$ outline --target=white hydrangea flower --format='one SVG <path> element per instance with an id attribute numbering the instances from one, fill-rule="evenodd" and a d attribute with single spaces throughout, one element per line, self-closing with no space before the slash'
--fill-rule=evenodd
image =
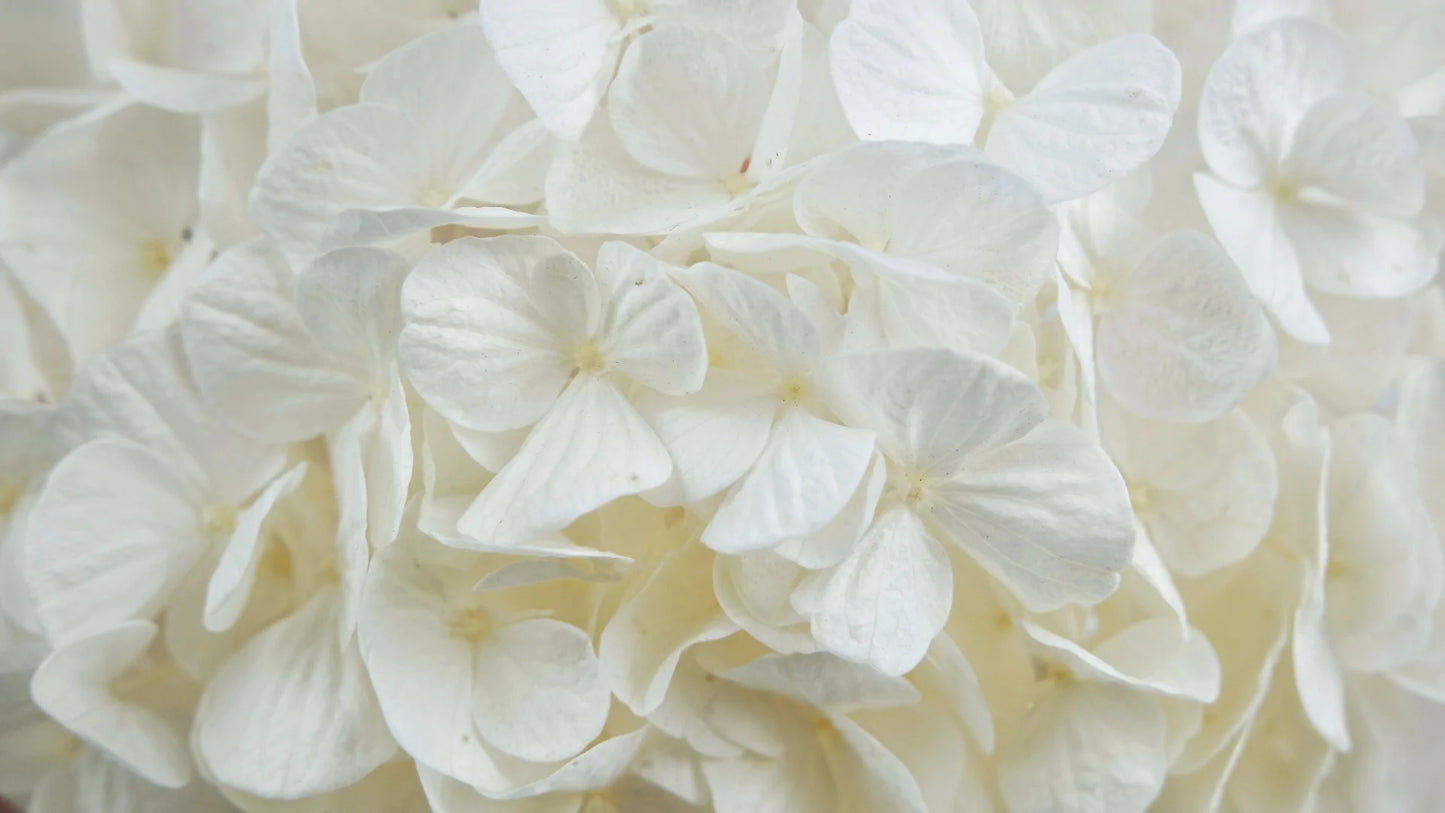
<path id="1" fill-rule="evenodd" d="M 850 123 L 864 140 L 893 138 L 944 144 L 976 144 L 1001 164 L 1033 180 L 1048 200 L 1055 202 L 1085 196 L 1145 163 L 1162 145 L 1180 98 L 1180 66 L 1171 52 L 1152 37 L 1132 33 L 1067 56 L 1030 88 L 1008 88 L 990 68 L 978 18 L 966 0 L 920 0 L 903 6 L 872 0 L 853 2 L 848 17 L 833 33 L 831 43 L 834 79 Z"/>
<path id="2" fill-rule="evenodd" d="M 598 252 L 595 270 L 553 240 L 540 237 L 505 237 L 486 240 L 462 239 L 432 252 L 403 285 L 400 353 L 405 369 L 422 397 L 442 415 L 463 428 L 495 433 L 534 425 L 524 442 L 458 522 L 458 529 L 482 549 L 501 549 L 530 542 L 619 497 L 662 486 L 673 472 L 667 450 L 619 387 L 631 384 L 678 396 L 699 390 L 706 371 L 706 350 L 695 305 L 667 276 L 664 264 L 624 243 L 605 243 Z M 458 356 L 459 341 L 471 349 Z"/>
<path id="3" fill-rule="evenodd" d="M 46 812 L 687 813 L 1428 811 L 1445 795 L 1438 732 L 1445 701 L 1445 5 L 1436 0 L 382 0 L 0 0 L 0 807 Z"/>
<path id="4" fill-rule="evenodd" d="M 1424 176 L 1418 141 L 1400 116 L 1388 104 L 1354 89 L 1348 47 L 1328 28 L 1302 20 L 1286 19 L 1250 31 L 1231 46 L 1211 70 L 1200 101 L 1199 140 L 1211 171 L 1195 176 L 1201 202 L 1213 228 L 1255 292 L 1289 334 L 1305 341 L 1325 342 L 1330 336 L 1305 287 L 1329 294 L 1374 298 L 1398 296 L 1418 289 L 1436 273 L 1441 242 L 1417 223 L 1424 203 Z"/>

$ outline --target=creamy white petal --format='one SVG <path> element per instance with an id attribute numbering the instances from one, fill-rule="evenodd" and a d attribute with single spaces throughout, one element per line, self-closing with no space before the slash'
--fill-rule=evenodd
<path id="1" fill-rule="evenodd" d="M 1440 269 L 1439 254 L 1445 243 L 1445 233 L 1430 230 L 1418 222 L 1376 215 L 1367 211 L 1306 204 L 1281 208 L 1280 224 L 1294 245 L 1303 278 L 1309 286 L 1325 293 L 1355 297 L 1376 298 L 1395 297 L 1414 292 L 1434 278 Z"/>
<path id="2" fill-rule="evenodd" d="M 345 210 L 420 202 L 430 189 L 428 156 L 414 146 L 421 137 L 416 125 L 401 110 L 376 104 L 359 104 L 332 110 L 300 127 L 283 145 L 268 155 L 257 175 L 251 198 L 251 212 L 258 225 L 278 244 L 292 267 L 304 267 L 317 251 L 331 221 Z"/>
<path id="3" fill-rule="evenodd" d="M 417 141 L 408 146 L 411 151 L 429 158 L 429 179 L 441 191 L 451 193 L 483 163 L 516 96 L 493 56 L 482 29 L 473 25 L 458 25 L 420 37 L 386 55 L 367 75 L 360 92 L 361 103 L 382 105 L 400 111 L 416 127 Z"/>
<path id="4" fill-rule="evenodd" d="M 960 158 L 932 165 L 912 175 L 899 187 L 890 218 L 891 236 L 884 250 L 888 253 L 921 260 L 946 270 L 987 282 L 1013 303 L 1030 302 L 1046 280 L 1057 248 L 1058 224 L 1039 193 L 1026 179 L 1038 162 L 1010 171 L 975 158 Z"/>
<path id="5" fill-rule="evenodd" d="M 720 674 L 723 678 L 751 688 L 783 695 L 818 708 L 845 712 L 860 709 L 911 705 L 919 702 L 920 694 L 907 680 L 882 674 L 864 665 L 843 660 L 832 654 L 831 653 L 769 654 Z"/>
<path id="6" fill-rule="evenodd" d="M 573 380 L 544 418 L 536 424 L 516 456 L 490 482 L 458 522 L 458 529 L 481 544 L 504 548 L 526 544 L 566 527 L 579 517 L 619 497 L 641 493 L 666 483 L 672 472 L 667 450 L 639 414 L 610 381 L 591 375 L 583 375 Z"/>
<path id="7" fill-rule="evenodd" d="M 1006 167 L 1034 181 L 1048 202 L 1076 199 L 1102 188 L 1109 182 L 1142 166 L 1157 154 L 1170 130 L 1181 93 L 1181 68 L 1173 53 L 1150 35 L 1130 34 L 1091 48 L 1051 70 L 1029 94 L 1001 109 L 986 137 L 985 153 Z"/>
<path id="8" fill-rule="evenodd" d="M 561 148 L 546 179 L 546 200 L 551 224 L 564 233 L 643 234 L 665 233 L 683 225 L 717 220 L 742 208 L 724 186 L 721 178 L 689 177 L 673 175 L 647 167 L 628 153 L 609 123 L 596 120 L 576 143 Z"/>
<path id="9" fill-rule="evenodd" d="M 295 491 L 306 474 L 307 464 L 303 461 L 267 485 L 251 504 L 239 513 L 235 521 L 235 527 L 221 552 L 207 586 L 204 613 L 204 626 L 212 632 L 224 631 L 234 625 L 245 608 L 255 582 L 260 558 L 265 549 L 266 540 L 260 529 L 278 501 Z"/>
<path id="10" fill-rule="evenodd" d="M 118 439 L 102 439 L 81 446 L 56 465 L 30 514 L 27 534 L 32 541 L 27 547 L 26 580 L 35 598 L 38 618 L 51 640 L 64 641 L 101 631 L 127 619 L 148 617 L 163 607 L 170 593 L 210 545 L 202 518 L 205 495 L 178 468 L 134 443 Z"/>
<path id="11" fill-rule="evenodd" d="M 1105 298 L 1095 340 L 1100 381 L 1130 410 L 1146 418 L 1193 424 L 1221 416 L 1241 402 L 1248 391 L 1263 381 L 1274 368 L 1276 349 L 1271 327 L 1227 253 L 1211 239 L 1197 232 L 1175 231 L 1159 239 Z"/>
<path id="12" fill-rule="evenodd" d="M 921 348 L 838 357 L 829 367 L 827 396 L 831 407 L 850 425 L 869 429 L 877 434 L 879 448 L 891 459 L 916 474 L 952 475 L 968 456 L 1019 439 L 1045 418 L 1047 407 L 1041 393 L 1023 375 L 993 359 L 979 355 Z"/>
<path id="13" fill-rule="evenodd" d="M 53 652 L 35 671 L 30 690 L 37 705 L 61 724 L 154 784 L 170 788 L 180 788 L 191 780 L 191 763 L 182 736 L 155 712 L 115 696 L 107 685 L 148 648 L 159 630 L 150 621 L 129 621 L 92 635 L 77 638 Z"/>
<path id="14" fill-rule="evenodd" d="M 666 559 L 642 586 L 639 592 L 622 604 L 601 634 L 598 647 L 602 670 L 617 697 L 638 715 L 650 714 L 662 703 L 685 649 L 697 643 L 722 638 L 736 631 L 736 625 L 726 617 L 712 593 L 711 551 L 694 543 Z"/>
<path id="15" fill-rule="evenodd" d="M 1064 809 L 1092 813 L 1143 813 L 1163 786 L 1167 764 L 1164 749 L 1164 719 L 1154 699 L 1119 687 L 1080 682 L 1053 688 L 1034 706 L 1020 731 L 1000 749 L 999 784 L 1003 798 L 1013 813 L 1032 813 Z"/>
<path id="16" fill-rule="evenodd" d="M 1283 176 L 1301 189 L 1314 189 L 1375 214 L 1398 217 L 1417 216 L 1425 202 L 1425 175 L 1420 144 L 1410 128 L 1389 103 L 1363 92 L 1337 94 L 1321 101 L 1307 112 L 1280 170 Z"/>
<path id="17" fill-rule="evenodd" d="M 707 314 L 785 373 L 801 373 L 810 370 L 822 351 L 817 332 L 801 310 L 775 289 L 740 272 L 711 263 L 700 263 L 673 275 L 700 304 Z"/>
<path id="18" fill-rule="evenodd" d="M 1273 197 L 1262 191 L 1241 191 L 1227 185 L 1211 175 L 1200 173 L 1194 179 L 1198 197 L 1213 230 L 1242 273 L 1251 291 L 1266 306 L 1285 332 L 1302 341 L 1323 344 L 1330 340 L 1329 332 L 1322 317 L 1305 292 L 1302 260 L 1297 245 L 1285 231 L 1283 215 Z"/>
<path id="19" fill-rule="evenodd" d="M 901 675 L 913 669 L 926 654 L 931 641 L 942 629 L 952 603 L 952 571 L 943 547 L 930 535 L 916 514 L 904 508 L 895 508 L 877 517 L 848 558 L 833 569 L 811 576 L 793 596 L 794 606 L 811 621 L 813 634 L 821 646 L 845 658 L 865 663 L 888 675 Z"/>
<path id="20" fill-rule="evenodd" d="M 835 28 L 829 46 L 834 83 L 850 124 L 863 140 L 896 139 L 937 143 L 970 143 L 986 109 L 985 97 L 996 81 L 984 60 L 984 46 L 977 20 L 968 3 L 951 0 L 912 0 L 903 4 L 876 0 L 852 3 L 847 18 Z"/>
<path id="21" fill-rule="evenodd" d="M 318 346 L 296 309 L 296 282 L 284 259 L 267 241 L 255 240 L 226 251 L 208 270 L 183 304 L 180 316 L 180 333 L 195 381 L 208 405 L 256 437 L 278 442 L 296 441 L 317 435 L 339 424 L 358 408 L 367 392 L 366 367 Z"/>
<path id="22" fill-rule="evenodd" d="M 750 472 L 728 494 L 702 534 L 703 542 L 719 552 L 737 554 L 768 548 L 784 540 L 817 532 L 834 519 L 849 501 L 867 471 L 873 452 L 873 434 L 825 421 L 800 408 L 788 408 L 773 426 L 772 434 Z"/>
<path id="23" fill-rule="evenodd" d="M 358 624 L 360 650 L 386 722 L 398 744 L 420 764 L 470 784 L 492 786 L 503 782 L 497 758 L 484 744 L 470 713 L 476 679 L 473 646 L 449 628 L 451 610 L 444 595 L 449 585 L 407 539 L 378 551 L 368 574 Z"/>
<path id="24" fill-rule="evenodd" d="M 548 0 L 523 7 L 501 0 L 486 0 L 480 4 L 481 23 L 501 67 L 550 130 L 565 139 L 576 139 L 590 120 L 615 67 L 621 44 L 618 36 L 624 26 L 607 0 Z M 565 54 L 566 62 L 558 62 L 558 54 Z"/>
<path id="25" fill-rule="evenodd" d="M 1070 425 L 1049 421 L 1018 441 L 972 456 L 956 476 L 935 486 L 929 515 L 949 540 L 965 549 L 996 578 L 1002 580 L 1027 607 L 1037 610 L 1054 609 L 1071 602 L 1094 603 L 1108 596 L 1119 583 L 1119 572 L 1130 563 L 1134 534 L 1127 494 L 1122 477 L 1102 450 Z"/>
<path id="26" fill-rule="evenodd" d="M 686 178 L 718 180 L 746 171 L 741 168 L 750 155 L 772 91 L 772 79 L 765 62 L 707 29 L 689 26 L 665 26 L 642 35 L 625 51 L 608 98 L 609 123 L 626 151 L 643 166 L 668 175 Z"/>
<path id="27" fill-rule="evenodd" d="M 533 619 L 501 627 L 479 644 L 475 654 L 476 681 L 470 711 L 483 738 L 491 745 L 511 755 L 538 762 L 566 759 L 578 753 L 600 733 L 607 717 L 611 699 L 588 635 L 578 628 L 553 619 Z"/>
<path id="28" fill-rule="evenodd" d="M 761 393 L 753 382 L 722 369 L 712 369 L 703 387 L 696 393 L 686 396 L 670 396 L 650 391 L 640 393 L 633 403 L 667 449 L 673 464 L 672 476 L 667 483 L 642 495 L 654 505 L 687 505 L 710 497 L 731 486 L 751 468 L 768 440 L 777 404 L 770 393 Z"/>
<path id="29" fill-rule="evenodd" d="M 702 325 L 696 306 L 668 276 L 669 266 L 624 242 L 608 242 L 599 249 L 596 266 L 597 283 L 606 300 L 597 337 L 598 347 L 608 368 L 619 372 L 645 386 L 670 395 L 684 395 L 700 390 L 707 371 L 707 357 Z"/>
<path id="30" fill-rule="evenodd" d="M 193 742 L 218 783 L 267 798 L 296 799 L 337 790 L 357 782 L 391 757 L 397 748 L 388 730 L 355 643 L 339 635 L 335 617 L 340 601 L 334 591 L 322 591 L 296 612 L 255 636 L 212 678 L 196 712 Z"/>
<path id="31" fill-rule="evenodd" d="M 1303 19 L 1289 19 L 1256 28 L 1235 41 L 1210 71 L 1201 94 L 1198 123 L 1200 147 L 1212 170 L 1231 184 L 1242 186 L 1261 186 L 1284 158 L 1301 121 L 1315 104 L 1347 87 L 1351 61 L 1348 49 L 1339 34 L 1323 25 Z"/>
<path id="32" fill-rule="evenodd" d="M 401 308 L 405 324 L 400 336 L 398 353 L 410 381 L 428 405 L 459 426 L 486 431 L 513 429 L 540 419 L 565 386 L 571 368 L 546 321 L 532 300 L 531 274 L 536 265 L 569 255 L 558 243 L 544 237 L 505 237 L 488 239 L 462 238 L 435 249 L 418 264 L 401 288 Z"/>

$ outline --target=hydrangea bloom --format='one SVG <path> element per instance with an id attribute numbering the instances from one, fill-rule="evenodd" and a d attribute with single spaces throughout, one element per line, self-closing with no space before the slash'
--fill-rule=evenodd
<path id="1" fill-rule="evenodd" d="M 1437 0 L 0 0 L 0 801 L 40 813 L 341 810 L 362 813 L 874 813 L 1190 813 L 1435 811 L 1445 796 L 1438 731 L 1445 721 L 1445 2 Z"/>

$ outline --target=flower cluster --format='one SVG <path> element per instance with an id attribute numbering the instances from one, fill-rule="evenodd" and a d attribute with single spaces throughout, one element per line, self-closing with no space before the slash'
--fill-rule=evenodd
<path id="1" fill-rule="evenodd" d="M 894 812 L 1260 813 L 1436 810 L 1445 682 L 1445 292 L 1445 1 L 1408 0 L 480 0 L 0 0 L 0 793 L 41 813 L 206 811 L 406 813 Z"/>

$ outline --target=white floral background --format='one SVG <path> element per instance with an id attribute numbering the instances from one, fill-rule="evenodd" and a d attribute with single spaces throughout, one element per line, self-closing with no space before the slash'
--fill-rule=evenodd
<path id="1" fill-rule="evenodd" d="M 576 813 L 763 812 L 1434 813 L 1445 808 L 1445 318 L 1445 0 L 183 0 L 0 0 L 0 795 L 38 813 L 309 812 Z"/>

